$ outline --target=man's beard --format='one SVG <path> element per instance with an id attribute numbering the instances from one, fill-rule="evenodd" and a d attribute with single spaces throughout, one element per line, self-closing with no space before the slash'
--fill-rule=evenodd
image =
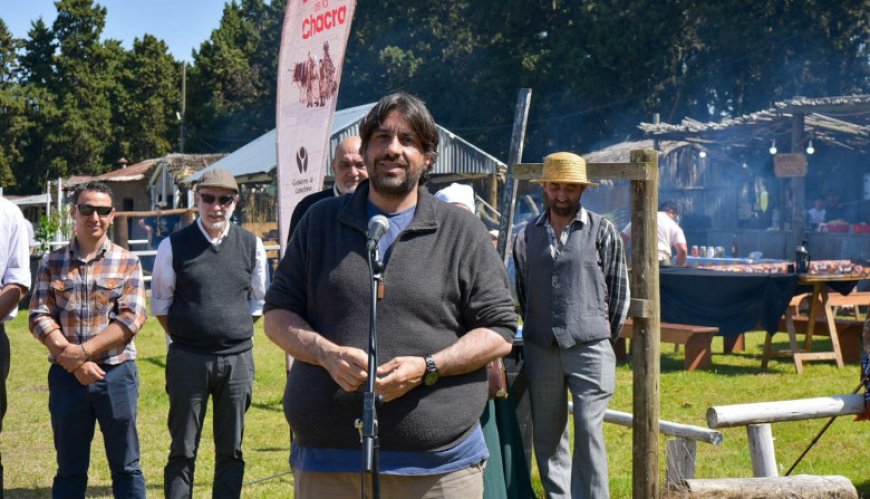
<path id="1" fill-rule="evenodd" d="M 559 216 L 571 216 L 575 215 L 579 208 L 579 205 L 556 206 L 554 203 L 550 203 L 549 207 L 552 212 Z"/>
<path id="2" fill-rule="evenodd" d="M 371 188 L 381 195 L 386 197 L 395 198 L 400 198 L 405 196 L 417 188 L 419 181 L 423 174 L 425 166 L 416 170 L 405 164 L 404 171 L 404 175 L 387 176 L 377 170 L 377 165 L 374 170 L 370 175 L 369 180 Z"/>

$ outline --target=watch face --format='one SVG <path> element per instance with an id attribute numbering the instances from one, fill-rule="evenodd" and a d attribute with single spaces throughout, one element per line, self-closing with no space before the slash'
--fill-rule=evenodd
<path id="1" fill-rule="evenodd" d="M 427 371 L 423 378 L 424 385 L 430 386 L 439 380 L 439 375 L 437 371 Z"/>

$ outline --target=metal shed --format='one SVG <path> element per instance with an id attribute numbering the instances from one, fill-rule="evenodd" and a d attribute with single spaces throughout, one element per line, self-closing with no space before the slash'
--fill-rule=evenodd
<path id="1" fill-rule="evenodd" d="M 503 162 L 441 126 L 437 124 L 440 142 L 438 158 L 432 171 L 438 182 L 483 178 L 503 172 L 506 166 Z M 277 163 L 276 148 L 276 130 L 271 130 L 213 164 L 207 168 L 187 177 L 185 181 L 191 183 L 196 182 L 204 172 L 214 168 L 219 168 L 232 173 L 240 183 L 253 183 L 268 182 L 272 180 Z M 333 174 L 331 167 L 334 149 L 343 138 L 359 134 L 359 123 L 375 103 L 370 103 L 336 111 L 333 120 L 325 177 L 331 178 Z"/>

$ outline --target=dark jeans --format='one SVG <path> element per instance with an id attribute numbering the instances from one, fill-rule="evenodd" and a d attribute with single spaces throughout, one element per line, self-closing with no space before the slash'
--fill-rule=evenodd
<path id="1" fill-rule="evenodd" d="M 8 337 L 6 333 L 4 323 L 0 322 L 0 432 L 2 432 L 2 425 L 3 419 L 7 410 L 7 398 L 6 383 L 10 369 L 10 346 Z M 2 463 L 2 456 L 0 456 L 0 499 L 4 496 L 3 468 Z"/>
<path id="2" fill-rule="evenodd" d="M 172 441 L 168 462 L 164 470 L 164 490 L 166 498 L 189 498 L 193 496 L 195 461 L 199 444 L 209 396 L 213 397 L 214 441 L 216 455 L 212 497 L 217 498 L 240 498 L 245 466 L 241 449 L 244 426 L 244 416 L 251 404 L 254 373 L 253 355 L 251 350 L 239 354 L 219 355 L 204 353 L 195 353 L 177 348 L 174 344 L 169 347 L 166 364 L 166 390 L 169 396 L 170 406 L 168 425 Z"/>
<path id="3" fill-rule="evenodd" d="M 60 365 L 52 365 L 48 374 L 49 392 L 49 406 L 58 466 L 52 489 L 54 498 L 84 498 L 87 486 L 90 451 L 96 423 L 98 421 L 104 438 L 106 456 L 111 471 L 113 495 L 117 498 L 146 498 L 146 490 L 144 477 L 139 464 L 139 441 L 136 427 L 138 388 L 138 372 L 135 362 L 129 361 L 116 366 L 101 366 L 106 373 L 104 380 L 86 386 L 79 383 L 73 374 L 66 372 Z"/>

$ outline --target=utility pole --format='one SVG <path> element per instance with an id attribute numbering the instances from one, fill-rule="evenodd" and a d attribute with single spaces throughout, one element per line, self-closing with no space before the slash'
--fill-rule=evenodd
<path id="1" fill-rule="evenodd" d="M 182 61 L 182 66 L 181 100 L 181 108 L 178 117 L 180 122 L 179 131 L 179 153 L 184 155 L 185 133 L 185 123 L 186 101 L 186 61 Z"/>

